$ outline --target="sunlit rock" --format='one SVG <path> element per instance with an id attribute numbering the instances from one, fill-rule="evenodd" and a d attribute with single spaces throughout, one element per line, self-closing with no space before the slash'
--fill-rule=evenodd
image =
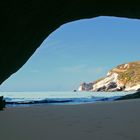
<path id="1" fill-rule="evenodd" d="M 106 77 L 98 80 L 91 83 L 84 83 L 80 85 L 79 90 L 80 91 L 113 91 L 136 91 L 140 90 L 140 61 L 136 61 L 138 62 L 132 62 L 125 64 L 120 65 L 115 68 L 114 68 L 108 72 Z"/>

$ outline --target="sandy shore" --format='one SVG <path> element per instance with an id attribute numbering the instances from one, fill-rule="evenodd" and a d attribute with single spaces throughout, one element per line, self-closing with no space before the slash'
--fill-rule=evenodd
<path id="1" fill-rule="evenodd" d="M 3 111 L 0 111 L 0 139 L 3 140 L 140 140 L 140 131 L 139 133 L 140 125 L 140 99 L 136 99 L 138 100 L 121 101 L 100 103 L 79 105 L 59 105 L 61 106 L 52 105 L 24 107 L 7 108 Z"/>

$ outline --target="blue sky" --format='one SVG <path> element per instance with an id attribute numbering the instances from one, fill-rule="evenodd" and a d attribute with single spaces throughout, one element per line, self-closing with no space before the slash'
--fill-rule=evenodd
<path id="1" fill-rule="evenodd" d="M 91 19 L 81 20 L 65 24 L 55 31 L 43 42 L 41 46 L 21 69 L 4 82 L 1 87 L 0 91 L 62 91 L 64 90 L 71 91 L 78 88 L 79 84 L 82 82 L 90 82 L 102 77 L 106 75 L 107 71 L 116 66 L 123 63 L 140 60 L 140 21 L 135 19 L 131 19 L 111 17 L 98 17 Z"/>

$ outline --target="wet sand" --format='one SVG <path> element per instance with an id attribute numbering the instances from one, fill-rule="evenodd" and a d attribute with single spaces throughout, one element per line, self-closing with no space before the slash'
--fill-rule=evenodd
<path id="1" fill-rule="evenodd" d="M 140 126 L 140 99 L 134 99 L 136 100 L 131 100 L 111 102 L 105 102 L 92 104 L 74 105 L 48 105 L 42 106 L 18 107 L 7 108 L 3 111 L 0 111 L 0 139 L 3 140 L 140 140 L 140 131 L 139 133 Z"/>

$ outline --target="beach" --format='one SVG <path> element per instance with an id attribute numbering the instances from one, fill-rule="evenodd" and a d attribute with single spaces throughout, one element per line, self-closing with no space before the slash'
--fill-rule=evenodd
<path id="1" fill-rule="evenodd" d="M 5 111 L 0 111 L 0 139 L 3 140 L 140 140 L 140 135 L 139 131 L 140 127 L 140 99 L 133 99 L 133 100 L 102 102 L 92 103 L 88 104 L 68 105 L 38 105 L 22 107 L 8 107 L 3 110 Z"/>

